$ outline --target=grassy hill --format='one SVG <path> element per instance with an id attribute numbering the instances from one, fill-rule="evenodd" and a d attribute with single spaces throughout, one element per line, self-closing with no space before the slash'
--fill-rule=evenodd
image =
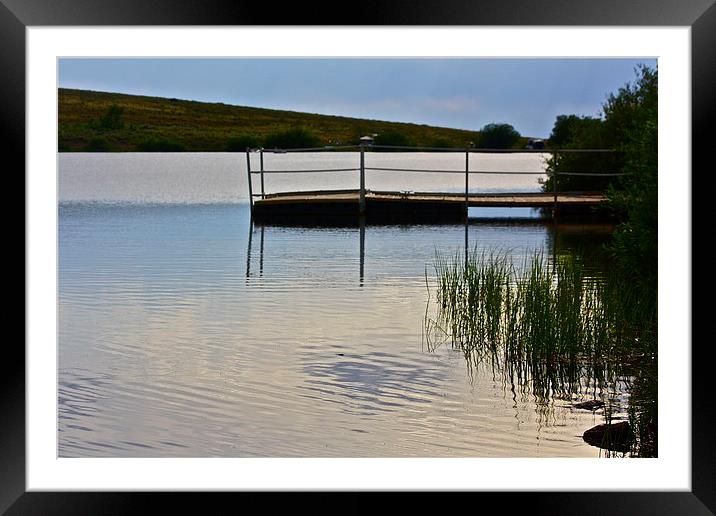
<path id="1" fill-rule="evenodd" d="M 327 145 L 356 144 L 360 136 L 377 133 L 384 139 L 383 143 L 425 146 L 464 147 L 478 138 L 479 132 L 413 124 L 342 117 L 184 100 L 59 88 L 58 92 L 59 100 L 59 119 L 58 142 L 60 151 L 213 151 L 244 150 L 246 146 L 289 147 L 271 142 L 285 142 L 291 135 L 302 143 L 313 143 L 319 146 Z"/>

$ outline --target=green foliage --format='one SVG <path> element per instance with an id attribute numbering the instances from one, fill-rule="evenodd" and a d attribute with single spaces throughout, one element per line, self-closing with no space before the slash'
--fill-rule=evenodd
<path id="1" fill-rule="evenodd" d="M 614 131 L 619 131 L 621 142 L 620 149 L 623 153 L 625 161 L 623 171 L 627 173 L 619 188 L 613 187 L 607 193 L 612 208 L 624 221 L 617 228 L 610 248 L 622 266 L 631 273 L 646 294 L 656 297 L 658 242 L 658 83 L 657 71 L 641 66 L 637 81 L 620 89 L 618 94 L 609 97 L 605 110 L 614 123 Z"/>
<path id="2" fill-rule="evenodd" d="M 605 128 L 617 147 L 630 146 L 636 134 L 643 130 L 644 124 L 656 121 L 658 102 L 658 72 L 642 64 L 636 68 L 637 80 L 633 83 L 628 83 L 619 89 L 617 94 L 609 94 L 603 109 L 605 121 Z"/>
<path id="3" fill-rule="evenodd" d="M 318 146 L 356 144 L 362 135 L 395 131 L 404 134 L 413 145 L 429 146 L 434 139 L 441 138 L 451 142 L 457 147 L 466 147 L 470 141 L 476 141 L 476 133 L 472 131 L 435 127 L 425 125 L 362 119 L 213 103 L 59 88 L 58 93 L 58 139 L 70 151 L 84 150 L 89 139 L 102 135 L 115 151 L 136 151 L 140 143 L 152 138 L 161 138 L 181 143 L 189 151 L 226 151 L 230 140 L 247 135 L 256 137 L 261 145 L 266 146 L 264 139 L 267 135 L 293 127 L 307 127 L 319 140 Z M 99 121 L 113 104 L 124 109 L 120 119 L 124 124 L 121 129 L 100 129 Z M 239 151 L 246 150 L 241 145 Z"/>
<path id="4" fill-rule="evenodd" d="M 229 138 L 225 149 L 230 152 L 239 152 L 244 151 L 248 148 L 254 149 L 262 147 L 262 141 L 259 137 L 252 135 L 245 135 Z"/>
<path id="5" fill-rule="evenodd" d="M 512 148 L 520 139 L 520 134 L 511 125 L 502 123 L 491 123 L 482 128 L 476 143 L 476 147 L 490 149 L 505 149 Z"/>
<path id="6" fill-rule="evenodd" d="M 579 117 L 575 115 L 566 116 L 562 115 L 558 117 L 549 140 L 550 146 L 554 149 L 613 149 L 613 139 L 606 128 L 605 122 L 599 118 L 585 117 Z M 547 170 L 551 172 L 578 173 L 599 173 L 606 174 L 620 172 L 622 165 L 622 157 L 618 154 L 606 153 L 572 153 L 566 152 L 553 155 L 547 160 Z M 617 180 L 612 176 L 601 177 L 587 176 L 573 176 L 564 174 L 558 177 L 558 191 L 603 191 L 611 184 Z M 545 190 L 552 191 L 554 178 L 550 177 L 545 183 Z"/>
<path id="7" fill-rule="evenodd" d="M 428 142 L 428 147 L 441 148 L 448 148 L 463 147 L 467 147 L 464 145 L 460 145 L 456 142 L 450 140 L 446 138 L 436 137 Z"/>
<path id="8" fill-rule="evenodd" d="M 184 145 L 178 142 L 160 138 L 153 138 L 141 142 L 137 147 L 137 151 L 142 152 L 180 152 L 185 151 Z"/>
<path id="9" fill-rule="evenodd" d="M 124 111 L 122 107 L 112 104 L 114 105 L 109 106 L 104 114 L 98 121 L 98 128 L 102 130 L 114 130 L 121 129 L 125 126 L 122 118 Z"/>
<path id="10" fill-rule="evenodd" d="M 529 387 L 539 407 L 549 407 L 555 397 L 571 399 L 598 387 L 607 399 L 607 393 L 624 388 L 624 378 L 630 378 L 628 419 L 638 438 L 630 451 L 633 456 L 652 456 L 656 454 L 654 426 L 657 420 L 656 387 L 656 306 L 617 270 L 595 278 L 587 274 L 580 254 L 559 255 L 552 264 L 540 252 L 526 258 L 521 269 L 513 265 L 505 253 L 479 254 L 474 251 L 466 258 L 459 252 L 452 257 L 437 255 L 435 265 L 437 280 L 436 316 L 430 317 L 430 300 L 424 323 L 428 349 L 433 350 L 446 341 L 463 353 L 471 370 L 486 365 L 512 383 L 512 391 Z M 611 407 L 608 402 L 604 416 L 611 417 Z"/>
<path id="11" fill-rule="evenodd" d="M 100 137 L 95 137 L 90 139 L 84 149 L 85 151 L 90 152 L 108 152 L 111 150 L 109 145 L 105 139 Z"/>
<path id="12" fill-rule="evenodd" d="M 634 161 L 635 157 L 629 155 L 634 149 L 630 142 L 641 139 L 640 133 L 645 130 L 650 122 L 656 123 L 657 95 L 657 72 L 645 66 L 641 66 L 636 69 L 637 79 L 634 84 L 626 84 L 615 94 L 611 93 L 602 107 L 602 118 L 580 117 L 576 115 L 561 115 L 557 117 L 550 139 L 550 146 L 555 149 L 615 149 L 618 153 L 606 154 L 580 153 L 565 153 L 552 156 L 547 162 L 547 171 L 554 172 L 601 173 L 605 174 L 626 172 L 627 163 Z M 599 191 L 623 189 L 628 181 L 618 177 L 596 177 L 559 175 L 557 189 L 561 191 Z M 552 191 L 554 178 L 550 177 L 544 184 L 545 191 Z M 642 160 L 646 157 L 642 154 L 638 159 Z"/>
<path id="13" fill-rule="evenodd" d="M 559 115 L 556 120 L 549 138 L 550 147 L 557 149 L 562 148 L 574 141 L 579 141 L 583 136 L 587 136 L 592 131 L 599 130 L 598 126 L 601 125 L 601 120 L 597 118 L 573 115 Z"/>
<path id="14" fill-rule="evenodd" d="M 395 130 L 387 130 L 378 134 L 374 139 L 374 145 L 399 146 L 412 146 L 413 144 L 408 137 L 404 134 Z"/>
<path id="15" fill-rule="evenodd" d="M 290 149 L 295 148 L 310 148 L 322 146 L 320 139 L 311 131 L 302 127 L 294 127 L 289 129 L 270 133 L 266 137 L 264 143 L 264 148 Z"/>
<path id="16" fill-rule="evenodd" d="M 558 117 L 553 133 L 566 149 L 599 148 L 612 148 L 619 152 L 611 155 L 561 154 L 548 161 L 548 171 L 624 173 L 628 175 L 611 179 L 603 178 L 592 179 L 579 176 L 558 176 L 558 191 L 574 189 L 583 190 L 604 189 L 610 201 L 609 208 L 621 222 L 617 227 L 609 247 L 619 266 L 632 283 L 639 285 L 642 296 L 656 301 L 658 243 L 658 71 L 642 65 L 635 70 L 636 80 L 623 86 L 615 93 L 609 94 L 603 108 L 603 120 L 580 117 Z M 552 191 L 552 178 L 545 185 L 545 191 Z"/>

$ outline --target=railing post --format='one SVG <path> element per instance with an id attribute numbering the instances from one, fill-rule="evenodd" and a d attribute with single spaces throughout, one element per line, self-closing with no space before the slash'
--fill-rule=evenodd
<path id="1" fill-rule="evenodd" d="M 247 281 L 250 277 L 251 253 L 252 241 L 252 237 L 254 225 L 253 223 L 253 219 L 251 216 L 249 223 L 249 230 L 248 239 L 247 254 L 246 277 Z"/>
<path id="2" fill-rule="evenodd" d="M 360 179 L 359 202 L 359 211 L 360 215 L 365 215 L 365 171 L 364 144 L 360 144 Z"/>
<path id="3" fill-rule="evenodd" d="M 467 220 L 468 216 L 469 202 L 469 151 L 470 150 L 466 149 L 465 154 L 465 219 Z"/>
<path id="4" fill-rule="evenodd" d="M 250 205 L 250 212 L 253 217 L 253 203 L 252 182 L 251 171 L 250 154 L 250 150 L 247 146 L 246 151 L 247 167 L 248 185 L 248 189 Z"/>
<path id="5" fill-rule="evenodd" d="M 260 150 L 260 169 L 261 191 L 261 198 L 263 199 L 265 198 L 264 181 L 264 165 L 263 150 L 263 146 Z"/>
<path id="6" fill-rule="evenodd" d="M 359 284 L 362 288 L 364 284 L 364 272 L 365 250 L 365 217 L 361 216 L 359 218 Z"/>
<path id="7" fill-rule="evenodd" d="M 465 208 L 464 217 L 465 223 L 464 240 L 465 252 L 464 250 L 465 258 L 465 270 L 467 270 L 468 264 L 468 224 L 469 202 L 469 149 L 466 149 L 465 154 Z"/>
<path id="8" fill-rule="evenodd" d="M 553 182 L 553 194 L 554 198 L 553 211 L 553 218 L 556 218 L 558 208 L 557 199 L 558 185 L 557 187 L 558 179 L 558 154 L 556 150 L 554 153 L 554 157 Z"/>

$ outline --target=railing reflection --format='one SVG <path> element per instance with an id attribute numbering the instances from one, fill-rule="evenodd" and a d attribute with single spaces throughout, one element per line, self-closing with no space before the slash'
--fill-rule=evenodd
<path id="1" fill-rule="evenodd" d="M 608 235 L 613 230 L 613 224 L 609 223 L 598 224 L 594 223 L 558 223 L 553 218 L 505 218 L 501 219 L 491 218 L 484 219 L 476 218 L 471 218 L 454 226 L 464 226 L 464 261 L 468 264 L 468 256 L 471 249 L 470 238 L 470 227 L 480 227 L 500 225 L 523 226 L 537 225 L 544 226 L 546 232 L 544 245 L 546 250 L 550 255 L 552 266 L 557 262 L 553 259 L 560 253 L 558 247 L 572 248 L 576 244 L 569 239 L 574 236 L 589 234 L 591 239 L 598 238 L 602 235 Z M 323 224 L 315 226 L 307 226 L 303 224 L 276 223 L 268 224 L 256 223 L 251 216 L 249 223 L 246 265 L 246 279 L 253 277 L 263 277 L 264 269 L 264 248 L 266 228 L 274 227 L 303 229 L 332 227 L 339 228 L 353 228 L 357 226 L 359 267 L 358 275 L 359 281 L 359 286 L 363 287 L 365 283 L 365 252 L 366 226 L 365 217 L 359 217 L 356 224 L 344 223 L 329 225 Z M 252 267 L 255 263 L 254 233 L 258 232 L 258 271 L 252 271 Z M 560 240 L 566 241 L 558 246 Z M 475 241 L 472 246 L 479 245 Z"/>
<path id="2" fill-rule="evenodd" d="M 250 217 L 249 226 L 247 250 L 246 275 L 247 280 L 252 277 L 251 267 L 252 259 L 252 251 L 253 235 L 257 227 L 260 235 L 259 252 L 259 264 L 258 277 L 263 277 L 264 250 L 265 224 L 255 224 L 253 217 Z M 365 269 L 365 217 L 359 217 L 358 227 L 359 239 L 359 286 L 363 287 L 364 283 Z M 285 224 L 279 227 L 292 227 Z M 305 226 L 295 226 L 301 228 Z M 324 225 L 323 227 L 330 227 Z"/>

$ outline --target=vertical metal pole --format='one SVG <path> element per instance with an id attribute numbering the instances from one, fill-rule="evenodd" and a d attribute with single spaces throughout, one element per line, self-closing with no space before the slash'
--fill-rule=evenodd
<path id="1" fill-rule="evenodd" d="M 469 150 L 466 150 L 465 153 L 465 219 L 467 220 L 468 215 L 469 203 L 468 197 L 469 193 Z"/>
<path id="2" fill-rule="evenodd" d="M 254 219 L 250 218 L 249 231 L 248 237 L 247 256 L 246 275 L 247 281 L 250 276 L 251 254 L 252 241 L 253 227 L 253 220 Z"/>
<path id="3" fill-rule="evenodd" d="M 364 271 L 365 249 L 365 219 L 362 215 L 359 219 L 359 232 L 360 230 L 359 239 L 360 244 L 359 253 L 359 284 L 362 288 L 364 284 Z"/>
<path id="4" fill-rule="evenodd" d="M 260 151 L 260 168 L 261 190 L 261 196 L 262 200 L 265 196 L 264 183 L 264 165 L 263 148 L 261 148 Z"/>
<path id="5" fill-rule="evenodd" d="M 264 227 L 265 226 L 261 225 L 260 238 L 260 247 L 259 270 L 259 276 L 262 277 L 263 273 L 263 269 L 264 247 Z"/>
<path id="6" fill-rule="evenodd" d="M 359 202 L 359 211 L 360 215 L 365 215 L 365 165 L 364 150 L 364 146 L 362 143 L 360 146 L 360 179 Z"/>
<path id="7" fill-rule="evenodd" d="M 554 198 L 553 211 L 553 218 L 556 218 L 558 206 L 557 205 L 557 195 L 558 189 L 557 185 L 558 181 L 558 155 L 556 151 L 554 153 L 555 160 L 554 158 L 553 182 L 553 194 Z"/>
<path id="8" fill-rule="evenodd" d="M 465 268 L 467 271 L 468 263 L 468 255 L 469 257 L 468 248 L 468 221 L 466 217 L 465 222 L 465 232 L 464 236 L 465 244 L 465 250 L 464 254 L 465 264 Z"/>
<path id="9" fill-rule="evenodd" d="M 553 244 L 552 249 L 553 255 L 552 264 L 553 264 L 552 271 L 552 275 L 556 275 L 557 250 L 557 223 L 555 218 L 552 225 L 552 234 Z"/>
<path id="10" fill-rule="evenodd" d="M 251 217 L 253 215 L 253 201 L 252 184 L 251 171 L 250 154 L 250 150 L 248 147 L 246 150 L 247 167 L 248 187 L 250 206 Z"/>
<path id="11" fill-rule="evenodd" d="M 465 154 L 465 211 L 464 215 L 465 219 L 465 236 L 464 234 L 465 242 L 465 269 L 467 269 L 468 263 L 468 224 L 469 202 L 469 150 L 466 149 Z"/>
<path id="12" fill-rule="evenodd" d="M 557 228 L 558 206 L 557 202 L 558 182 L 558 154 L 556 150 L 554 153 L 553 187 L 553 195 L 554 197 L 552 226 L 553 242 L 552 274 L 555 275 L 556 271 L 557 254 L 556 250 Z"/>

